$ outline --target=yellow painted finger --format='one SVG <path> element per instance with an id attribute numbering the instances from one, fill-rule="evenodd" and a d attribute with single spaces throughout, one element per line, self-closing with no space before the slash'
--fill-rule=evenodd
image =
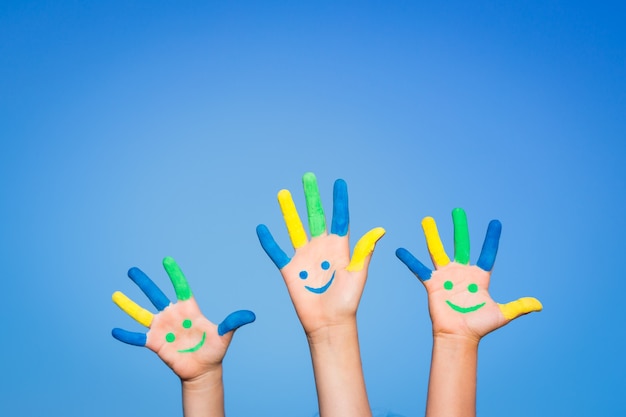
<path id="1" fill-rule="evenodd" d="M 359 240 L 355 246 L 352 258 L 350 263 L 345 270 L 355 272 L 363 269 L 365 260 L 373 251 L 378 240 L 385 234 L 385 230 L 381 227 L 377 227 L 368 232 Z"/>
<path id="2" fill-rule="evenodd" d="M 436 267 L 442 267 L 451 262 L 443 247 L 435 221 L 432 217 L 425 217 L 422 221 L 422 225 L 428 248 L 430 254 Z"/>
<path id="3" fill-rule="evenodd" d="M 295 249 L 305 245 L 307 242 L 307 236 L 300 218 L 297 211 L 291 195 L 289 191 L 285 189 L 278 192 L 278 200 L 283 216 L 292 244 Z"/>
<path id="4" fill-rule="evenodd" d="M 531 297 L 524 297 L 514 301 L 504 304 L 498 304 L 499 307 L 504 317 L 508 320 L 512 320 L 522 315 L 532 312 L 541 311 L 543 307 L 540 301 L 535 298 Z"/>
<path id="5" fill-rule="evenodd" d="M 112 299 L 114 303 L 130 316 L 138 322 L 146 327 L 150 327 L 153 319 L 153 314 L 147 310 L 141 307 L 130 299 L 124 294 L 118 291 L 113 294 Z"/>

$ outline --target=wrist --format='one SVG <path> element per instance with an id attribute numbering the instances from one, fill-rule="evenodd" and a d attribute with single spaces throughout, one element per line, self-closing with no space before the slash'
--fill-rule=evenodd
<path id="1" fill-rule="evenodd" d="M 481 338 L 476 336 L 463 335 L 450 333 L 438 332 L 433 332 L 433 344 L 441 347 L 447 349 L 477 349 Z"/>
<path id="2" fill-rule="evenodd" d="M 340 323 L 335 323 L 319 327 L 314 330 L 306 332 L 307 340 L 310 346 L 310 347 L 326 345 L 334 345 L 342 343 L 347 340 L 357 338 L 358 340 L 356 318 L 352 319 L 346 320 Z"/>
<path id="3" fill-rule="evenodd" d="M 315 331 L 307 333 L 317 390 L 320 415 L 329 415 L 347 417 L 357 417 L 371 416 L 362 367 L 359 346 L 356 319 L 319 328 Z"/>
<path id="4" fill-rule="evenodd" d="M 196 377 L 185 379 L 181 379 L 182 389 L 183 413 L 185 417 L 202 417 L 207 416 L 224 417 L 224 392 L 222 378 L 222 366 L 220 365 Z"/>
<path id="5" fill-rule="evenodd" d="M 221 363 L 214 366 L 209 370 L 199 375 L 189 378 L 181 378 L 181 382 L 184 388 L 188 388 L 193 391 L 200 391 L 205 389 L 209 389 L 214 386 L 222 384 L 223 368 Z"/>

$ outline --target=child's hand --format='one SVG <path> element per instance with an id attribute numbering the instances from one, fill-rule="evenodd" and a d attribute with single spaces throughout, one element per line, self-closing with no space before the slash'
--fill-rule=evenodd
<path id="1" fill-rule="evenodd" d="M 253 312 L 244 310 L 231 313 L 220 325 L 215 325 L 204 317 L 197 304 L 186 279 L 176 262 L 168 257 L 163 260 L 163 264 L 173 284 L 178 302 L 171 304 L 169 300 L 150 278 L 137 268 L 130 268 L 128 275 L 146 295 L 159 312 L 154 314 L 136 304 L 121 292 L 115 292 L 112 298 L 117 305 L 139 323 L 149 328 L 148 334 L 131 332 L 116 327 L 112 332 L 113 336 L 120 341 L 137 346 L 145 346 L 152 350 L 184 381 L 199 377 L 220 367 L 234 332 L 239 327 L 254 321 L 255 317 Z"/>
<path id="2" fill-rule="evenodd" d="M 431 271 L 404 248 L 397 249 L 396 255 L 423 283 L 428 293 L 429 307 L 434 336 L 445 335 L 456 335 L 469 337 L 478 340 L 483 336 L 522 315 L 543 309 L 541 303 L 535 298 L 527 297 L 505 304 L 499 304 L 493 301 L 488 291 L 491 271 L 495 262 L 501 230 L 501 223 L 496 220 L 490 221 L 480 257 L 476 265 L 469 266 L 469 238 L 466 214 L 461 208 L 453 209 L 455 257 L 451 263 L 440 240 L 435 221 L 430 217 L 423 218 L 422 225 L 435 271 Z"/>
<path id="3" fill-rule="evenodd" d="M 257 234 L 264 250 L 280 270 L 297 313 L 306 333 L 310 336 L 317 330 L 347 323 L 355 319 L 356 313 L 366 280 L 369 262 L 376 243 L 386 232 L 381 228 L 375 228 L 366 233 L 357 243 L 351 259 L 349 243 L 349 217 L 347 187 L 343 180 L 337 180 L 334 185 L 333 206 L 333 216 L 330 234 L 327 233 L 325 217 L 315 176 L 311 172 L 303 175 L 303 180 L 311 239 L 308 240 L 290 193 L 286 190 L 281 190 L 278 194 L 278 199 L 295 253 L 291 259 L 280 248 L 265 225 L 258 225 Z"/>

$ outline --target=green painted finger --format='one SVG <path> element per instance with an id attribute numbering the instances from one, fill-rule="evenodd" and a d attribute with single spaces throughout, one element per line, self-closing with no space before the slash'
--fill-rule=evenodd
<path id="1" fill-rule="evenodd" d="M 304 174 L 303 179 L 303 184 L 307 209 L 309 226 L 311 237 L 319 236 L 325 233 L 326 231 L 325 217 L 321 202 L 320 195 L 316 178 L 313 173 L 309 172 Z"/>
<path id="2" fill-rule="evenodd" d="M 174 287 L 175 292 L 178 300 L 183 301 L 190 299 L 192 297 L 192 293 L 188 283 L 182 271 L 173 258 L 169 257 L 165 257 L 163 261 L 163 265 Z"/>
<path id="3" fill-rule="evenodd" d="M 462 264 L 469 264 L 470 256 L 470 243 L 467 218 L 464 210 L 460 208 L 455 208 L 452 212 L 454 231 L 455 261 Z"/>

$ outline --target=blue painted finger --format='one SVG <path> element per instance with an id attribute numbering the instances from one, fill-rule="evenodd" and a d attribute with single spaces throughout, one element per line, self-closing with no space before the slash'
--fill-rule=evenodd
<path id="1" fill-rule="evenodd" d="M 331 233 L 341 236 L 346 236 L 349 229 L 349 211 L 348 198 L 347 185 L 345 181 L 341 179 L 337 179 L 334 184 L 333 195 L 333 213 L 331 229 Z"/>
<path id="2" fill-rule="evenodd" d="M 422 281 L 426 281 L 431 278 L 432 270 L 427 267 L 418 260 L 407 250 L 403 248 L 396 249 L 396 255 L 418 278 Z"/>
<path id="3" fill-rule="evenodd" d="M 151 279 L 142 271 L 138 268 L 134 267 L 128 270 L 128 275 L 138 286 L 145 294 L 155 307 L 160 311 L 164 310 L 171 303 L 169 299 Z"/>
<path id="4" fill-rule="evenodd" d="M 493 220 L 489 223 L 480 256 L 477 262 L 477 266 L 486 271 L 491 271 L 494 265 L 498 249 L 502 226 L 499 220 Z"/>
<path id="5" fill-rule="evenodd" d="M 136 346 L 145 346 L 147 338 L 147 335 L 144 333 L 131 332 L 123 329 L 117 328 L 112 329 L 112 336 L 118 340 L 125 343 Z"/>
<path id="6" fill-rule="evenodd" d="M 250 323 L 255 321 L 256 317 L 252 311 L 246 310 L 239 310 L 228 315 L 218 326 L 218 334 L 221 336 L 242 326 Z"/>
<path id="7" fill-rule="evenodd" d="M 256 231 L 260 242 L 263 249 L 278 268 L 281 269 L 289 263 L 291 259 L 284 252 L 278 245 L 275 241 L 269 230 L 265 225 L 262 224 L 257 226 Z"/>

